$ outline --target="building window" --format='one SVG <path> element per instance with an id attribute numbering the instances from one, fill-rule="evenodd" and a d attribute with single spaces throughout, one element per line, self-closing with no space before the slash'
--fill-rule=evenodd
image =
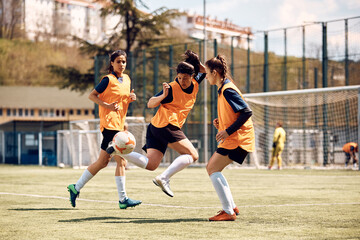
<path id="1" fill-rule="evenodd" d="M 25 109 L 25 116 L 28 116 L 29 114 L 29 113 L 28 109 Z"/>
<path id="2" fill-rule="evenodd" d="M 11 110 L 9 109 L 7 109 L 7 116 L 11 116 Z"/>
<path id="3" fill-rule="evenodd" d="M 62 110 L 61 113 L 62 116 L 65 116 L 65 110 Z"/>
<path id="4" fill-rule="evenodd" d="M 38 115 L 41 116 L 42 116 L 42 109 L 39 109 Z"/>
<path id="5" fill-rule="evenodd" d="M 3 109 L 0 109 L 0 116 L 4 115 L 3 114 Z"/>
<path id="6" fill-rule="evenodd" d="M 12 116 L 16 116 L 17 114 L 16 115 L 17 110 L 15 109 L 13 109 L 12 114 Z"/>
<path id="7" fill-rule="evenodd" d="M 33 116 L 34 116 L 34 109 L 31 109 L 30 111 L 30 115 Z"/>
<path id="8" fill-rule="evenodd" d="M 23 116 L 23 109 L 19 109 L 19 116 Z"/>
<path id="9" fill-rule="evenodd" d="M 56 110 L 56 116 L 60 116 L 60 110 Z"/>
<path id="10" fill-rule="evenodd" d="M 87 115 L 89 115 L 89 111 L 86 109 L 84 114 Z"/>
<path id="11" fill-rule="evenodd" d="M 48 116 L 48 110 L 46 110 L 48 109 L 44 110 L 44 116 Z"/>
<path id="12" fill-rule="evenodd" d="M 81 115 L 81 110 L 79 108 L 77 111 L 77 115 Z"/>
<path id="13" fill-rule="evenodd" d="M 54 109 L 51 109 L 50 112 L 50 117 L 54 117 Z"/>
<path id="14" fill-rule="evenodd" d="M 74 113 L 72 109 L 69 111 L 70 116 L 71 115 L 75 114 Z"/>

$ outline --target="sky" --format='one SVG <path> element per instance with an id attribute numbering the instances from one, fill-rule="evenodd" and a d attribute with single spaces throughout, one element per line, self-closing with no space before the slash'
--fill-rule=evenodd
<path id="1" fill-rule="evenodd" d="M 242 27 L 251 27 L 253 32 L 301 25 L 305 22 L 320 21 L 326 21 L 347 18 L 356 16 L 360 16 L 360 0 L 206 0 L 206 15 L 221 20 L 229 19 L 233 23 Z M 204 0 L 141 0 L 148 6 L 151 11 L 164 6 L 170 9 L 174 8 L 191 12 L 203 15 L 203 10 Z"/>

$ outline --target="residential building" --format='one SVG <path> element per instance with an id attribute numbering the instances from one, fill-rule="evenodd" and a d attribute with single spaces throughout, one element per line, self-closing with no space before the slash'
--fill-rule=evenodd
<path id="1" fill-rule="evenodd" d="M 23 0 L 22 9 L 23 7 L 21 25 L 28 39 L 38 41 L 49 40 L 53 42 L 59 42 L 74 43 L 73 36 L 94 43 L 102 43 L 114 30 L 115 24 L 117 24 L 119 20 L 119 16 L 113 16 L 101 17 L 100 14 L 101 4 L 95 2 L 91 0 Z"/>
<path id="2" fill-rule="evenodd" d="M 207 16 L 205 20 L 206 25 L 207 39 L 217 39 L 217 43 L 229 45 L 233 44 L 234 47 L 247 48 L 248 44 L 247 38 L 253 39 L 253 34 L 250 27 L 241 27 L 233 23 L 227 19 L 223 21 Z M 204 18 L 202 15 L 192 14 L 185 14 L 184 16 L 180 17 L 174 21 L 174 25 L 191 37 L 197 39 L 204 39 Z"/>

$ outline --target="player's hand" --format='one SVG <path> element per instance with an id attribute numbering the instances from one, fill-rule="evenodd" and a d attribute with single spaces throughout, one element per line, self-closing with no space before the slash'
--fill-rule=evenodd
<path id="1" fill-rule="evenodd" d="M 163 90 L 163 94 L 164 98 L 168 95 L 170 87 L 170 85 L 168 83 L 164 82 L 163 84 L 162 82 Z"/>
<path id="2" fill-rule="evenodd" d="M 225 141 L 225 139 L 229 136 L 227 132 L 225 131 L 227 130 L 223 130 L 223 131 L 218 132 L 216 136 L 216 140 L 217 142 L 221 142 Z"/>
<path id="3" fill-rule="evenodd" d="M 219 127 L 219 122 L 218 118 L 217 118 L 213 120 L 213 124 L 216 129 L 220 128 Z"/>
<path id="4" fill-rule="evenodd" d="M 130 95 L 129 96 L 131 100 L 131 102 L 136 101 L 136 94 L 134 93 L 134 89 L 132 89 Z"/>
<path id="5" fill-rule="evenodd" d="M 118 104 L 118 101 L 116 101 L 112 103 L 107 105 L 107 108 L 113 111 L 118 111 L 120 108 Z"/>

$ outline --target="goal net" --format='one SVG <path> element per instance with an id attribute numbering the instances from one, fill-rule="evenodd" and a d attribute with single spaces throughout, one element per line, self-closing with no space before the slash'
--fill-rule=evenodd
<path id="1" fill-rule="evenodd" d="M 75 168 L 82 168 L 88 166 L 97 160 L 100 152 L 100 147 L 102 140 L 102 136 L 99 125 L 101 121 L 98 119 L 93 119 L 89 120 L 70 121 L 70 130 L 63 130 L 57 131 L 57 158 L 58 164 L 63 163 L 67 166 L 71 166 Z M 135 136 L 137 143 L 134 151 L 141 152 L 141 148 L 145 143 L 146 125 L 144 117 L 126 117 L 126 121 L 128 124 L 128 130 Z"/>
<path id="2" fill-rule="evenodd" d="M 360 86 L 352 86 L 348 87 L 342 87 L 315 89 L 275 92 L 248 94 L 243 94 L 246 100 L 253 112 L 253 119 L 256 137 L 256 154 L 261 165 L 266 165 L 270 162 L 273 136 L 277 121 L 282 123 L 287 135 L 285 146 L 282 156 L 284 166 L 304 165 L 309 166 L 336 164 L 344 164 L 345 156 L 342 150 L 343 145 L 348 142 L 359 142 L 358 131 L 359 123 L 358 119 L 359 107 L 358 99 Z"/>

